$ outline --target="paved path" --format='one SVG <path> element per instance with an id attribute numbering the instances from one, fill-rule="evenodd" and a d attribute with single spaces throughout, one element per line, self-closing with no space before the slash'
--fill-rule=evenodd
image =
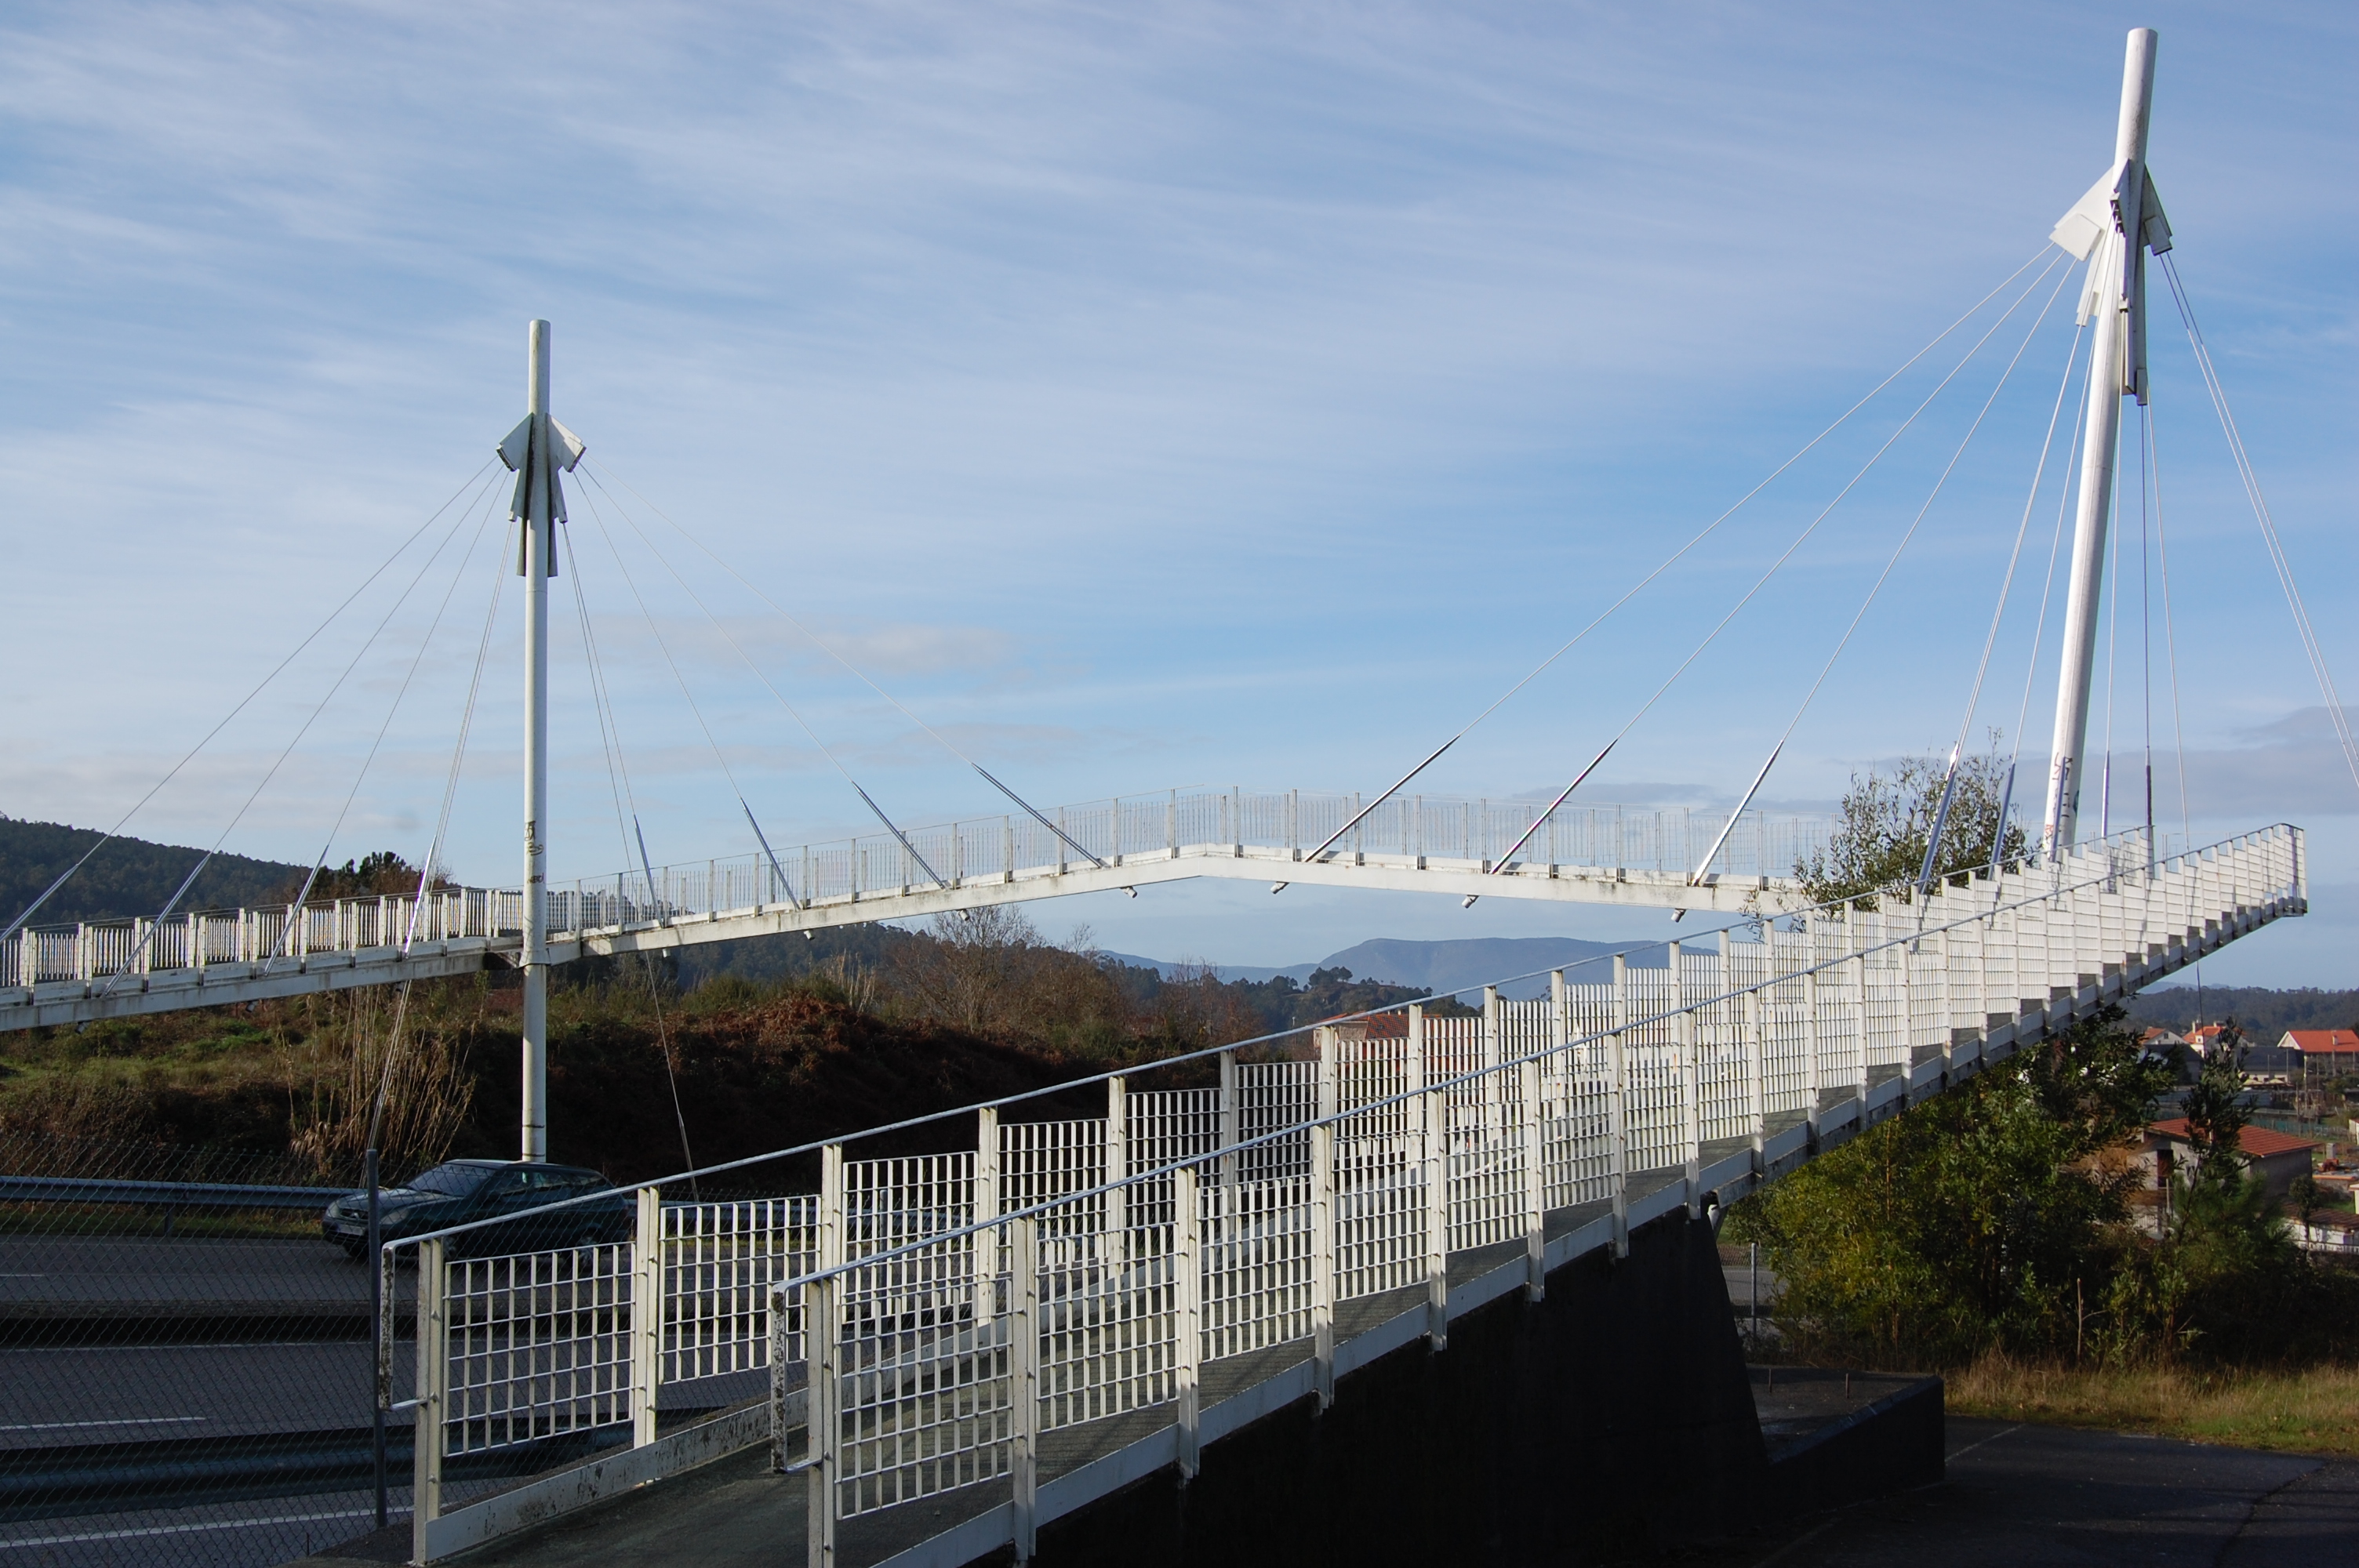
<path id="1" fill-rule="evenodd" d="M 1687 1568 L 2103 1568 L 2132 1563 L 2167 1568 L 2321 1568 L 2359 1563 L 2359 1463 L 2194 1444 L 2142 1437 L 1955 1418 L 1949 1422 L 1948 1479 L 1942 1484 L 1658 1560 Z M 661 1568 L 739 1564 L 766 1568 L 799 1558 L 802 1486 L 783 1487 L 749 1454 L 636 1494 L 608 1509 L 468 1560 L 469 1568 Z M 405 1538 L 387 1538 L 376 1556 L 394 1561 Z"/>
<path id="2" fill-rule="evenodd" d="M 1676 1559 L 1695 1568 L 2082 1568 L 2133 1563 L 2167 1568 L 2314 1568 L 2359 1563 L 2359 1463 L 2188 1444 L 2154 1438 L 1952 1417 L 1949 1422 L 1946 1482 Z"/>

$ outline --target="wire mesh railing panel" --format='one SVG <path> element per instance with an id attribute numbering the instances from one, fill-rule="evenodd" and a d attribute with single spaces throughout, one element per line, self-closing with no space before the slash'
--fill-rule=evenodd
<path id="1" fill-rule="evenodd" d="M 1241 1064 L 1236 1070 L 1239 1140 L 1267 1140 L 1244 1151 L 1237 1163 L 1239 1178 L 1249 1181 L 1266 1181 L 1306 1175 L 1310 1165 L 1310 1140 L 1306 1126 L 1318 1115 L 1318 1065 L 1313 1062 L 1281 1061 Z"/>
<path id="2" fill-rule="evenodd" d="M 967 1226 L 974 1217 L 975 1156 L 971 1151 L 953 1153 L 848 1162 L 843 1164 L 843 1248 L 846 1260 L 855 1260 Z"/>
<path id="3" fill-rule="evenodd" d="M 1407 1092 L 1410 1084 L 1407 1020 L 1397 1015 L 1384 1015 L 1330 1031 L 1327 1037 L 1335 1054 L 1334 1071 L 1338 1112 L 1361 1111 L 1337 1127 L 1338 1142 L 1392 1139 L 1412 1130 L 1417 1124 L 1415 1107 L 1396 1098 Z"/>
<path id="4" fill-rule="evenodd" d="M 767 1367 L 771 1346 L 771 1285 L 810 1271 L 817 1263 L 817 1199 L 809 1195 L 775 1198 L 665 1205 L 661 1211 L 664 1254 L 663 1341 L 658 1378 L 665 1384 Z M 788 1288 L 787 1356 L 789 1362 L 805 1359 L 801 1287 Z"/>
<path id="5" fill-rule="evenodd" d="M 1209 1156 L 1221 1146 L 1221 1096 L 1215 1088 L 1135 1091 L 1125 1097 L 1129 1161 L 1134 1170 L 1156 1169 Z M 1134 1215 L 1134 1218 L 1144 1222 L 1144 1215 Z"/>
<path id="6" fill-rule="evenodd" d="M 1600 1039 L 1582 1040 L 1557 1054 L 1543 1079 L 1542 1206 L 1551 1208 L 1603 1201 L 1611 1197 L 1613 1172 L 1611 1063 L 1608 1045 Z"/>
<path id="7" fill-rule="evenodd" d="M 1003 1212 L 1044 1203 L 1102 1184 L 1106 1173 L 1105 1121 L 1102 1119 L 1078 1119 L 1067 1120 L 1001 1123 L 1001 1176 Z M 1104 1200 L 1100 1196 L 1060 1206 L 1043 1221 L 1044 1227 L 1076 1225 L 1092 1233 L 1103 1222 Z"/>
<path id="8" fill-rule="evenodd" d="M 1451 1133 L 1447 1180 L 1449 1184 L 1449 1249 L 1454 1251 L 1484 1247 L 1522 1234 L 1524 1141 L 1514 1133 L 1506 1095 L 1510 1086 L 1500 1081 L 1506 1075 L 1492 1074 L 1482 1082 L 1497 1097 L 1486 1102 L 1480 1099 L 1459 1112 Z"/>
<path id="9" fill-rule="evenodd" d="M 1157 1404 L 1173 1397 L 1178 1316 L 1175 1244 L 1169 1226 L 1104 1229 L 1103 1204 L 1066 1206 L 1077 1212 L 1063 1215 L 1052 1209 L 1040 1220 L 1037 1299 L 1038 1430 L 1048 1431 Z"/>
<path id="10" fill-rule="evenodd" d="M 619 1243 L 501 1257 L 447 1260 L 443 1301 L 449 1366 L 443 1418 L 446 1455 L 476 1453 L 627 1422 L 631 1418 L 630 1388 L 634 1279 L 631 1245 Z"/>
<path id="11" fill-rule="evenodd" d="M 1423 1278 L 1429 1244 L 1427 1169 L 1420 1140 L 1412 1133 L 1396 1132 L 1380 1136 L 1337 1140 L 1332 1197 L 1334 1206 L 1336 1299 L 1347 1300 L 1411 1285 Z"/>
<path id="12" fill-rule="evenodd" d="M 840 1277 L 842 1303 L 836 1349 L 837 1507 L 839 1517 L 853 1517 L 1006 1475 L 1008 1470 L 1012 1395 L 1007 1333 L 1012 1318 L 990 1313 L 991 1280 L 977 1275 L 972 1238 L 956 1238 L 877 1262 L 851 1264 Z"/>
<path id="13" fill-rule="evenodd" d="M 1202 1356 L 1207 1360 L 1237 1355 L 1301 1337 L 1310 1332 L 1312 1235 L 1310 1183 L 1303 1178 L 1224 1184 L 1208 1182 L 1200 1187 L 1201 1269 L 1201 1303 Z"/>

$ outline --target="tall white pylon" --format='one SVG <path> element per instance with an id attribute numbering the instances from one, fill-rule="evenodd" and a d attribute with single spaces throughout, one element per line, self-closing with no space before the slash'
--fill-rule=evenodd
<path id="1" fill-rule="evenodd" d="M 526 578 L 525 846 L 521 1124 L 521 1159 L 547 1160 L 547 827 L 548 812 L 549 580 L 556 572 L 554 526 L 567 518 L 558 472 L 572 470 L 585 448 L 549 414 L 549 322 L 537 319 L 528 326 L 527 414 L 499 445 L 499 457 L 517 476 L 510 516 L 523 524 L 518 571 Z"/>
<path id="2" fill-rule="evenodd" d="M 2074 844 L 2082 788 L 2106 538 L 2114 493 L 2122 397 L 2147 402 L 2145 256 L 2170 249 L 2169 229 L 2147 168 L 2147 132 L 2158 34 L 2147 27 L 2129 32 L 2114 165 L 2055 226 L 2052 241 L 2090 265 L 2079 320 L 2094 321 L 2079 497 L 2043 836 L 2051 853 Z"/>

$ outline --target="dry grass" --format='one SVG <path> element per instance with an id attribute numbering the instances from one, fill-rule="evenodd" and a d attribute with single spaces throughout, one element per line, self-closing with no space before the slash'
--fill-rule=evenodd
<path id="1" fill-rule="evenodd" d="M 2254 1448 L 2326 1454 L 2359 1454 L 2359 1368 L 2330 1365 L 2295 1371 L 2194 1370 L 2178 1367 L 2103 1368 L 2032 1364 L 1992 1355 L 1948 1379 L 1947 1407 L 1956 1414 L 2148 1433 L 2184 1440 Z"/>

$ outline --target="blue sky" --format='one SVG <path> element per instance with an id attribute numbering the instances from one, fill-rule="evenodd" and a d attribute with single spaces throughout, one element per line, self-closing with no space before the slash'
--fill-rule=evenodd
<path id="1" fill-rule="evenodd" d="M 2108 161 L 2125 28 L 2162 31 L 2151 158 L 2188 279 L 2339 676 L 2353 614 L 2354 17 L 2347 7 L 1834 7 L 573 5 L 13 6 L 0 35 L 0 533 L 10 560 L 0 812 L 105 826 L 465 479 L 520 413 L 524 321 L 555 321 L 557 410 L 610 474 L 646 493 L 1018 787 L 1049 803 L 1192 784 L 1380 789 L 2014 269 Z M 2207 979 L 2359 984 L 2359 807 L 2174 320 L 2158 316 L 2153 359 L 2191 802 L 2199 835 L 2289 818 L 2312 830 L 2315 915 L 2246 942 Z M 1823 807 L 1854 773 L 1955 734 L 2071 335 L 2067 288 L 1764 791 L 1780 807 Z M 1725 804 L 1757 768 L 2041 305 L 2044 286 L 1583 789 L 1601 802 Z M 742 852 L 748 836 L 654 640 L 666 641 L 777 842 L 859 829 L 859 804 L 657 565 L 625 554 L 655 619 L 644 621 L 575 488 L 575 541 L 657 860 Z M 1951 366 L 1938 352 L 1436 767 L 1434 793 L 1525 794 L 1557 789 Z M 1653 933 L 1592 912 L 1210 884 L 1037 911 L 1128 952 L 1277 965 L 1379 935 Z M 996 809 L 984 785 L 709 568 L 690 578 L 882 803 L 911 822 Z M 318 852 L 449 579 L 431 574 L 233 832 L 229 849 L 298 860 Z M 424 848 L 491 581 L 484 556 L 464 576 L 332 851 Z M 391 602 L 361 600 L 131 824 L 145 837 L 212 843 Z M 518 648 L 515 594 L 505 600 L 447 860 L 469 880 L 514 880 Z M 604 872 L 620 857 L 579 660 L 560 633 L 556 871 Z M 1974 727 L 2016 730 L 2052 512 L 2052 477 Z M 2125 602 L 2115 743 L 2141 744 L 2135 597 Z M 2052 616 L 2026 752 L 2046 750 Z M 2157 622 L 2157 743 L 2171 745 Z"/>

